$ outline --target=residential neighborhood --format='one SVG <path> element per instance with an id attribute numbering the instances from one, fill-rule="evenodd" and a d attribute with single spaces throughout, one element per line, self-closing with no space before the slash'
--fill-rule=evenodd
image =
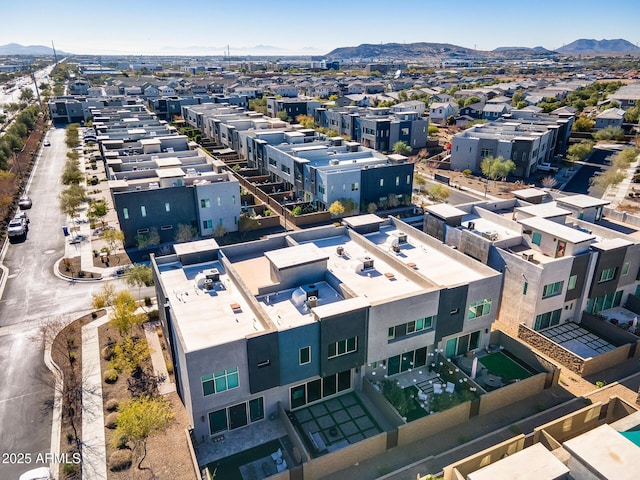
<path id="1" fill-rule="evenodd" d="M 347 479 L 635 478 L 640 418 L 640 48 L 628 41 L 579 41 L 554 49 L 495 46 L 495 50 L 426 42 L 365 44 L 312 53 L 251 54 L 226 46 L 221 54 L 111 54 L 0 46 L 0 183 L 4 241 L 0 264 L 0 358 L 5 393 L 0 399 L 0 478 L 120 480 L 127 478 L 282 480 Z"/>

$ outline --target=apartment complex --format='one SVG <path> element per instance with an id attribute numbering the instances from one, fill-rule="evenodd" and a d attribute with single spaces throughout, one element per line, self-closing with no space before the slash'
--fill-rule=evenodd
<path id="1" fill-rule="evenodd" d="M 397 220 L 368 215 L 346 219 L 344 226 L 319 227 L 299 232 L 275 235 L 263 240 L 221 248 L 212 240 L 175 245 L 175 255 L 152 258 L 161 318 L 175 366 L 178 391 L 185 404 L 197 441 L 278 415 L 280 404 L 287 412 L 351 390 L 360 390 L 365 375 L 383 365 L 389 377 L 424 366 L 439 348 L 451 357 L 486 347 L 498 307 L 501 285 L 501 274 Z"/>
<path id="2" fill-rule="evenodd" d="M 598 314 L 604 310 L 633 303 L 640 294 L 640 241 L 636 238 L 599 225 L 604 207 L 609 202 L 583 195 L 550 195 L 534 188 L 514 192 L 517 199 L 499 202 L 485 202 L 457 207 L 436 205 L 428 208 L 424 226 L 428 233 L 471 257 L 500 271 L 504 277 L 501 308 L 499 315 L 500 321 L 513 328 L 523 324 L 537 331 L 569 321 L 580 323 L 583 313 Z"/>
<path id="3" fill-rule="evenodd" d="M 506 160 L 511 159 L 516 166 L 513 176 L 527 177 L 534 173 L 540 163 L 551 161 L 554 156 L 562 154 L 566 150 L 574 118 L 572 114 L 546 115 L 514 110 L 509 114 L 504 115 L 500 120 L 474 126 L 454 136 L 452 141 L 451 160 L 451 169 L 479 171 L 482 160 L 489 156 L 497 157 L 501 156 Z"/>
<path id="4" fill-rule="evenodd" d="M 121 230 L 125 233 L 125 247 L 143 244 L 153 238 L 161 243 L 177 241 L 180 231 L 189 231 L 191 236 L 204 236 L 237 230 L 241 211 L 239 183 L 226 169 L 223 163 L 215 160 L 183 135 L 179 135 L 174 128 L 145 111 L 133 112 L 129 109 L 91 109 L 100 151 L 105 164 L 111 194 Z"/>

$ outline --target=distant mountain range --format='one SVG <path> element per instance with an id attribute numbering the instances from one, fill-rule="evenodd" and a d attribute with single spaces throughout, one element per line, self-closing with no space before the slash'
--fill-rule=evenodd
<path id="1" fill-rule="evenodd" d="M 621 39 L 606 40 L 584 39 L 579 39 L 567 45 L 565 45 L 557 49 L 558 52 L 564 54 L 612 54 L 616 53 L 620 54 L 635 53 L 640 53 L 640 48 L 627 40 Z"/>
<path id="2" fill-rule="evenodd" d="M 388 60 L 416 60 L 422 58 L 434 59 L 464 57 L 482 57 L 491 58 L 524 56 L 528 57 L 554 55 L 558 53 L 565 54 L 617 54 L 640 53 L 640 48 L 625 39 L 607 40 L 597 40 L 579 39 L 554 51 L 538 46 L 533 48 L 525 47 L 500 47 L 490 51 L 475 50 L 450 44 L 430 43 L 424 42 L 404 44 L 393 43 L 381 44 L 363 44 L 353 47 L 342 47 L 333 50 L 324 56 L 330 59 L 367 59 L 383 61 Z"/>
<path id="3" fill-rule="evenodd" d="M 53 55 L 53 48 L 39 45 L 28 46 L 24 46 L 19 44 L 13 43 L 4 45 L 0 45 L 0 55 Z M 69 55 L 68 53 L 60 51 L 56 51 L 60 55 Z"/>

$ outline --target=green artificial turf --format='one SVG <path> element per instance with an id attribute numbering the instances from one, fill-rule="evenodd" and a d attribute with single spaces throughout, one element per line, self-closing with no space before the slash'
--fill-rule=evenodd
<path id="1" fill-rule="evenodd" d="M 518 378 L 520 380 L 531 377 L 533 374 L 528 370 L 506 355 L 502 352 L 496 352 L 484 357 L 479 358 L 479 362 L 483 364 L 491 374 L 502 377 L 503 382 L 507 383 Z"/>

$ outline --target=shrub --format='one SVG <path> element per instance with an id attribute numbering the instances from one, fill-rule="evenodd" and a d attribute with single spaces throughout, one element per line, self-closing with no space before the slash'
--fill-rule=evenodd
<path id="1" fill-rule="evenodd" d="M 463 176 L 468 177 L 470 177 L 472 175 L 472 171 L 470 169 L 466 169 L 462 171 Z"/>
<path id="2" fill-rule="evenodd" d="M 105 409 L 110 412 L 116 411 L 120 402 L 116 399 L 109 399 L 105 404 Z"/>
<path id="3" fill-rule="evenodd" d="M 109 469 L 114 472 L 125 470 L 131 467 L 132 463 L 132 453 L 128 450 L 124 450 L 120 449 L 115 451 L 109 456 L 108 463 Z"/>
<path id="4" fill-rule="evenodd" d="M 607 385 L 606 381 L 596 381 L 595 384 L 596 388 L 602 388 Z"/>
<path id="5" fill-rule="evenodd" d="M 105 427 L 109 429 L 115 429 L 117 425 L 118 414 L 117 412 L 113 412 L 106 416 L 105 421 Z"/>
<path id="6" fill-rule="evenodd" d="M 104 375 L 104 379 L 105 383 L 111 384 L 115 383 L 118 379 L 118 374 L 116 370 L 114 369 L 109 369 L 105 371 Z"/>
<path id="7" fill-rule="evenodd" d="M 170 374 L 172 374 L 174 370 L 174 367 L 172 362 L 171 361 L 167 361 L 166 364 L 167 372 Z"/>
<path id="8" fill-rule="evenodd" d="M 144 299 L 144 303 L 147 307 L 152 305 L 152 302 L 150 297 L 149 296 L 145 296 Z"/>
<path id="9" fill-rule="evenodd" d="M 148 311 L 148 316 L 150 320 L 154 320 L 159 318 L 159 311 L 156 309 L 149 312 Z"/>
<path id="10" fill-rule="evenodd" d="M 96 311 L 92 312 L 91 315 L 92 319 L 96 319 L 98 315 Z"/>
<path id="11" fill-rule="evenodd" d="M 121 450 L 127 448 L 127 445 L 128 439 L 125 435 L 121 435 L 118 437 L 114 437 L 112 441 L 113 442 L 113 446 L 119 450 Z"/>
<path id="12" fill-rule="evenodd" d="M 104 360 L 109 361 L 113 356 L 113 346 L 109 345 L 103 348 L 101 352 L 101 355 Z"/>
<path id="13" fill-rule="evenodd" d="M 70 463 L 65 463 L 62 470 L 64 475 L 67 476 L 74 476 L 78 474 L 79 472 L 79 466 L 78 464 Z"/>

